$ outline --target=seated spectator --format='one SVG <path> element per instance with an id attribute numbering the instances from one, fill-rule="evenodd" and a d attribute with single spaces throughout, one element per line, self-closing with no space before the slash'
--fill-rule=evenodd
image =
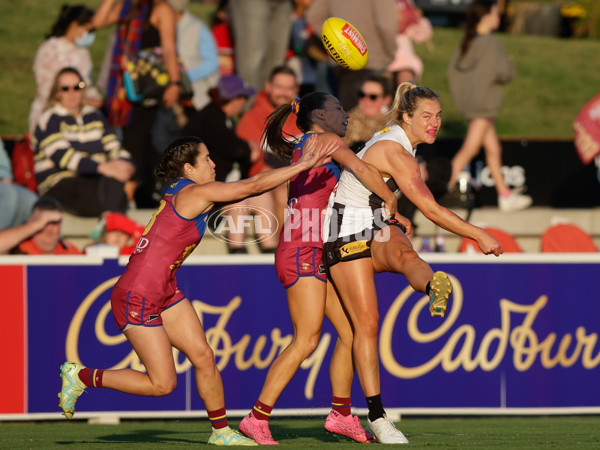
<path id="1" fill-rule="evenodd" d="M 63 210 L 59 202 L 50 197 L 41 197 L 34 205 L 27 223 L 14 227 L 0 230 L 0 254 L 60 255 L 69 254 L 81 254 L 81 251 L 72 244 L 62 239 L 61 234 L 61 223 L 63 216 Z"/>
<path id="2" fill-rule="evenodd" d="M 25 223 L 28 218 L 32 208 L 38 197 L 36 194 L 23 186 L 13 183 L 13 177 L 11 163 L 3 143 L 2 139 L 0 139 L 0 212 L 0 230 L 5 228 L 12 227 Z"/>
<path id="3" fill-rule="evenodd" d="M 211 101 L 205 108 L 192 114 L 187 124 L 182 131 L 182 136 L 195 136 L 200 137 L 211 151 L 210 157 L 216 165 L 216 181 L 225 181 L 227 176 L 232 170 L 235 163 L 239 164 L 242 177 L 246 178 L 250 164 L 250 148 L 246 142 L 235 134 L 234 127 L 234 118 L 240 115 L 249 97 L 254 94 L 254 90 L 248 87 L 241 78 L 236 75 L 229 75 L 221 78 L 216 87 L 209 90 Z"/>
<path id="4" fill-rule="evenodd" d="M 385 127 L 389 119 L 386 114 L 392 101 L 392 87 L 390 81 L 382 75 L 371 75 L 362 83 L 358 95 L 358 105 L 349 112 L 350 117 L 344 141 L 350 148 L 356 151 L 378 131 Z"/>
<path id="5" fill-rule="evenodd" d="M 108 213 L 104 213 L 98 224 L 95 228 L 90 237 L 97 241 L 95 245 L 89 246 L 85 249 L 87 254 L 90 248 L 96 245 L 117 247 L 120 255 L 131 255 L 136 246 L 145 229 L 145 227 L 125 215 L 113 211 Z"/>
<path id="6" fill-rule="evenodd" d="M 291 105 L 292 100 L 298 95 L 298 85 L 295 72 L 287 66 L 278 66 L 272 70 L 263 90 L 258 93 L 251 108 L 243 114 L 236 129 L 236 134 L 247 142 L 252 150 L 252 160 L 253 164 L 249 172 L 251 176 L 268 169 L 280 167 L 286 164 L 270 155 L 269 151 L 263 147 L 261 140 L 267 117 L 279 107 L 286 104 Z M 285 212 L 287 208 L 287 182 L 274 189 L 259 196 L 248 199 L 242 203 L 250 208 L 249 212 L 255 215 L 255 220 L 262 215 L 261 209 L 266 209 L 274 214 L 279 224 L 283 224 Z M 290 115 L 284 126 L 283 130 L 291 139 L 302 134 L 295 124 L 296 119 L 294 115 Z M 277 247 L 279 233 L 275 234 L 261 242 L 260 250 L 264 252 L 271 252 Z"/>
<path id="7" fill-rule="evenodd" d="M 93 62 L 88 48 L 94 41 L 95 36 L 91 23 L 94 12 L 83 5 L 63 5 L 59 15 L 46 39 L 37 50 L 34 61 L 33 67 L 36 83 L 36 96 L 31 106 L 29 118 L 29 132 L 34 133 L 40 115 L 44 110 L 50 96 L 50 92 L 57 73 L 65 67 L 75 67 L 81 75 L 88 88 L 85 93 L 85 101 L 95 107 L 100 107 L 102 103 L 102 96 L 98 90 L 92 86 Z"/>
<path id="8" fill-rule="evenodd" d="M 84 104 L 85 82 L 77 70 L 73 68 L 66 68 L 61 70 L 55 78 L 48 107 L 41 116 L 32 140 L 32 145 L 36 149 L 35 170 L 40 195 L 48 195 L 57 199 L 68 213 L 80 216 L 99 216 L 106 211 L 126 211 L 127 199 L 124 190 L 124 183 L 129 180 L 134 170 L 130 154 L 124 150 L 99 109 Z"/>

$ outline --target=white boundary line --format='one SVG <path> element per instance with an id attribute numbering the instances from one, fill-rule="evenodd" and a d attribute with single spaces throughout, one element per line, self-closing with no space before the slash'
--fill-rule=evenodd
<path id="1" fill-rule="evenodd" d="M 480 264 L 509 264 L 540 263 L 546 264 L 561 263 L 600 264 L 600 253 L 514 253 L 504 254 L 499 257 L 478 254 L 448 253 L 420 253 L 421 257 L 429 263 Z M 0 265 L 27 265 L 32 266 L 63 265 L 102 265 L 104 258 L 100 256 L 78 255 L 62 255 L 58 256 L 46 255 L 0 255 Z M 184 265 L 272 265 L 274 261 L 274 255 L 270 254 L 248 255 L 192 255 L 185 261 Z M 118 260 L 119 265 L 126 266 L 129 256 L 120 256 Z"/>
<path id="2" fill-rule="evenodd" d="M 393 420 L 398 421 L 404 416 L 530 416 L 553 415 L 600 415 L 600 406 L 593 407 L 552 407 L 542 408 L 538 407 L 524 408 L 392 408 L 386 408 L 387 415 Z M 75 420 L 83 419 L 87 420 L 94 419 L 98 423 L 112 423 L 122 419 L 207 419 L 207 411 L 135 411 L 89 412 L 76 412 Z M 289 409 L 279 408 L 272 413 L 272 417 L 324 417 L 330 412 L 329 408 Z M 41 421 L 54 420 L 65 420 L 61 413 L 51 413 L 0 414 L 0 421 L 22 421 L 37 420 Z M 227 410 L 228 418 L 241 418 L 248 414 L 249 409 L 244 410 Z M 365 418 L 368 411 L 366 408 L 353 408 L 353 413 Z"/>

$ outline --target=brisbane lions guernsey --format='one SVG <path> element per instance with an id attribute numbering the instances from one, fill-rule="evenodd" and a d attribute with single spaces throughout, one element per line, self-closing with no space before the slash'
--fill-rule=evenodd
<path id="1" fill-rule="evenodd" d="M 369 190 L 356 176 L 352 171 L 345 169 L 342 174 L 338 184 L 330 198 L 325 221 L 323 238 L 325 242 L 332 242 L 341 237 L 354 235 L 368 229 L 373 229 L 376 221 L 383 224 L 383 218 L 381 212 L 383 202 L 381 198 Z M 399 125 L 395 124 L 374 134 L 357 155 L 361 160 L 372 145 L 380 141 L 390 140 L 398 143 L 414 157 L 417 150 L 411 144 L 403 129 Z M 384 177 L 384 180 L 392 192 L 396 192 L 399 188 L 392 178 Z"/>
<path id="2" fill-rule="evenodd" d="M 332 161 L 325 164 L 303 172 L 290 179 L 288 197 L 288 215 L 285 221 L 280 237 L 279 247 L 289 246 L 294 247 L 323 247 L 321 230 L 328 199 L 340 176 L 340 166 Z M 292 164 L 298 161 L 302 155 L 303 147 L 306 141 L 313 133 L 307 133 L 297 142 L 292 154 Z"/>
<path id="3" fill-rule="evenodd" d="M 118 281 L 115 287 L 135 292 L 143 296 L 153 303 L 157 303 L 172 296 L 176 292 L 177 286 L 175 273 L 185 259 L 189 256 L 199 243 L 204 234 L 206 227 L 206 221 L 210 210 L 193 219 L 187 219 L 180 216 L 175 209 L 172 202 L 173 197 L 185 187 L 195 183 L 191 179 L 180 178 L 172 182 L 146 228 L 130 258 L 124 273 Z"/>

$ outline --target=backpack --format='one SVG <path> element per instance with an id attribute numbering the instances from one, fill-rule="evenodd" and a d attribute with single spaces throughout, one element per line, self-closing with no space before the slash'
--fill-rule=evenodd
<path id="1" fill-rule="evenodd" d="M 31 144 L 31 140 L 28 133 L 24 138 L 19 141 L 14 145 L 11 156 L 12 169 L 13 173 L 13 182 L 24 186 L 37 194 L 37 182 L 34 170 L 34 152 Z"/>

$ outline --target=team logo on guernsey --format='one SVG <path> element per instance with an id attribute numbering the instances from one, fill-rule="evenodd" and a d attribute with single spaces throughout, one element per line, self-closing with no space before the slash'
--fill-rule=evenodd
<path id="1" fill-rule="evenodd" d="M 149 241 L 147 238 L 143 237 L 141 237 L 138 242 L 135 249 L 134 250 L 134 254 L 138 254 L 139 253 L 148 246 L 149 242 Z"/>
<path id="2" fill-rule="evenodd" d="M 383 134 L 392 130 L 391 129 L 390 127 L 386 127 L 382 129 L 379 132 L 379 134 Z"/>
<path id="3" fill-rule="evenodd" d="M 312 272 L 313 270 L 313 265 L 309 263 L 301 263 L 300 266 L 300 270 L 304 272 Z"/>
<path id="4" fill-rule="evenodd" d="M 357 241 L 353 242 L 343 245 L 340 249 L 340 254 L 342 258 L 344 258 L 352 255 L 357 254 L 369 249 L 368 241 Z"/>

